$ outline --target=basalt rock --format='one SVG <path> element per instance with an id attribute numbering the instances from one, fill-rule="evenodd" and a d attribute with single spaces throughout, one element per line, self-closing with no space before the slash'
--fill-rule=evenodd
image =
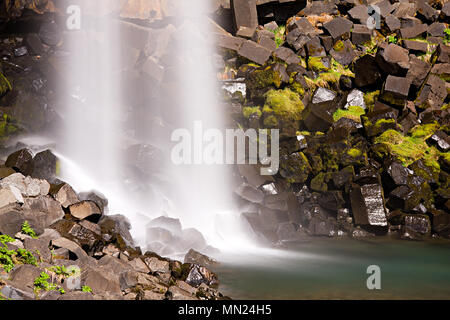
<path id="1" fill-rule="evenodd" d="M 401 238 L 411 240 L 421 240 L 427 236 L 429 236 L 431 232 L 431 225 L 429 217 L 426 215 L 406 215 L 404 218 L 404 224 L 401 230 Z"/>
<path id="2" fill-rule="evenodd" d="M 400 107 L 404 106 L 407 99 L 410 87 L 410 81 L 406 78 L 389 75 L 387 78 L 385 83 L 383 87 L 382 93 L 379 98 L 389 104 Z"/>
<path id="3" fill-rule="evenodd" d="M 33 171 L 34 164 L 33 163 L 33 156 L 30 150 L 26 149 L 21 149 L 9 155 L 5 163 L 6 166 L 14 169 L 20 172 L 26 176 L 31 174 Z"/>
<path id="4" fill-rule="evenodd" d="M 371 184 L 360 186 L 353 183 L 350 195 L 353 216 L 356 224 L 361 225 L 379 226 L 383 227 L 387 226 L 386 211 L 384 204 L 383 192 L 382 187 L 378 184 Z"/>
<path id="5" fill-rule="evenodd" d="M 356 55 L 352 46 L 352 42 L 349 40 L 347 40 L 342 42 L 338 42 L 330 51 L 331 56 L 338 62 L 343 65 L 346 66 L 348 65 L 355 59 Z"/>
<path id="6" fill-rule="evenodd" d="M 410 66 L 408 52 L 407 50 L 397 45 L 391 43 L 384 47 L 380 47 L 377 52 L 376 59 L 379 66 L 384 73 L 390 75 L 405 76 Z"/>
<path id="7" fill-rule="evenodd" d="M 56 156 L 49 150 L 45 150 L 36 154 L 33 159 L 33 170 L 31 174 L 32 177 L 41 179 L 45 179 L 48 181 L 52 181 L 57 173 L 57 164 L 58 160 Z"/>
<path id="8" fill-rule="evenodd" d="M 333 38 L 335 40 L 336 40 L 342 37 L 348 38 L 350 34 L 351 28 L 353 27 L 353 23 L 347 19 L 342 17 L 337 17 L 328 22 L 324 24 L 324 27 L 329 33 Z"/>
<path id="9" fill-rule="evenodd" d="M 281 176 L 293 182 L 298 183 L 304 183 L 308 178 L 309 174 L 312 169 L 306 156 L 302 152 L 298 152 L 288 155 L 282 156 L 280 160 L 280 172 Z"/>
<path id="10" fill-rule="evenodd" d="M 92 219 L 93 221 L 97 221 L 99 220 L 102 213 L 99 207 L 92 201 L 82 201 L 77 203 L 73 204 L 69 207 L 70 213 L 72 216 L 80 220 L 82 220 L 86 218 Z"/>
<path id="11" fill-rule="evenodd" d="M 354 65 L 355 71 L 355 85 L 360 88 L 378 83 L 381 79 L 381 72 L 379 68 L 375 58 L 368 54 L 361 57 L 356 60 Z"/>
<path id="12" fill-rule="evenodd" d="M 262 65 L 267 62 L 272 52 L 272 51 L 252 41 L 248 40 L 247 39 L 241 46 L 238 51 L 239 55 L 248 59 L 258 64 Z"/>

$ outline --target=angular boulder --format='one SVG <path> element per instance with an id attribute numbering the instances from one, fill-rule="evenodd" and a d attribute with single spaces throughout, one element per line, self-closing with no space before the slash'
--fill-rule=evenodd
<path id="1" fill-rule="evenodd" d="M 383 227 L 387 226 L 386 211 L 385 204 L 384 206 L 383 191 L 381 185 L 377 184 L 371 184 L 360 186 L 352 183 L 352 188 L 350 194 L 350 198 L 353 216 L 356 224 L 361 225 L 379 226 Z"/>

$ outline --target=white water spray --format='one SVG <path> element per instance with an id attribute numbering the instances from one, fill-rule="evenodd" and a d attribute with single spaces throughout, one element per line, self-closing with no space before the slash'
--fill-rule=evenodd
<path id="1" fill-rule="evenodd" d="M 88 28 L 71 37 L 77 39 L 71 45 L 71 59 L 67 73 L 71 78 L 67 89 L 71 94 L 71 100 L 66 103 L 64 134 L 56 152 L 61 161 L 61 178 L 69 183 L 79 192 L 95 189 L 101 192 L 109 199 L 109 214 L 123 214 L 130 220 L 132 227 L 131 233 L 139 246 L 146 247 L 146 223 L 151 219 L 163 215 L 180 219 L 184 228 L 195 228 L 203 234 L 209 244 L 224 251 L 252 246 L 248 239 L 249 229 L 243 224 L 233 203 L 230 182 L 230 167 L 223 165 L 183 165 L 179 166 L 169 163 L 163 168 L 171 187 L 170 198 L 161 190 L 152 190 L 156 202 L 150 207 L 139 199 L 150 198 L 141 190 L 134 191 L 127 181 L 123 152 L 127 140 L 121 117 L 124 107 L 124 102 L 120 94 L 123 87 L 119 66 L 122 41 L 117 22 L 107 18 L 94 18 Z M 204 14 L 210 1 L 204 0 L 182 1 L 179 5 L 179 21 L 183 21 L 173 39 L 177 51 L 174 60 L 179 80 L 173 93 L 178 95 L 179 106 L 178 119 L 172 119 L 176 125 L 191 130 L 195 121 L 201 121 L 205 129 L 214 128 L 225 130 L 224 113 L 218 101 L 218 83 L 212 63 L 214 49 L 210 22 Z M 97 12 L 108 12 L 108 3 L 101 0 L 92 11 Z M 159 137 L 149 136 L 144 143 L 155 140 L 169 141 L 170 137 Z M 153 102 L 148 102 L 148 108 L 154 108 Z"/>

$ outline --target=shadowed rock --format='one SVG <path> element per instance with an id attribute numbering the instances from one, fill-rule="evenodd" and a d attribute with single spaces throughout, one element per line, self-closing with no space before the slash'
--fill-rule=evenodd
<path id="1" fill-rule="evenodd" d="M 21 149 L 9 155 L 5 163 L 5 166 L 15 169 L 15 170 L 20 172 L 26 176 L 31 174 L 33 171 L 33 156 L 30 150 L 26 149 Z"/>
<path id="2" fill-rule="evenodd" d="M 380 95 L 380 99 L 392 105 L 396 106 L 403 107 L 407 99 L 409 91 L 410 86 L 410 82 L 407 78 L 397 77 L 390 75 L 387 78 L 383 88 L 382 94 Z"/>

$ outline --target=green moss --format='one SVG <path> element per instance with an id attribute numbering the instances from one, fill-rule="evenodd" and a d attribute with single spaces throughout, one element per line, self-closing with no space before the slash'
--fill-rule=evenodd
<path id="1" fill-rule="evenodd" d="M 0 72 L 0 96 L 3 96 L 6 92 L 11 91 L 12 91 L 12 86 L 8 79 Z"/>
<path id="2" fill-rule="evenodd" d="M 290 77 L 289 84 L 290 84 L 289 87 L 292 91 L 300 95 L 300 97 L 304 97 L 305 92 L 305 88 L 298 82 L 294 80 L 296 73 L 295 73 Z"/>
<path id="3" fill-rule="evenodd" d="M 356 158 L 356 157 L 360 157 L 362 155 L 362 151 L 361 150 L 354 148 L 352 148 L 348 150 L 347 153 L 350 156 Z"/>
<path id="4" fill-rule="evenodd" d="M 265 89 L 274 86 L 278 89 L 281 85 L 282 81 L 281 75 L 278 72 L 274 70 L 273 66 L 268 66 L 268 67 L 255 70 L 250 74 L 248 79 L 247 84 L 249 90 L 261 89 Z"/>
<path id="5" fill-rule="evenodd" d="M 417 125 L 412 128 L 409 133 L 412 137 L 417 138 L 421 138 L 425 140 L 432 136 L 439 128 L 440 127 L 438 123 L 437 122 L 433 122 L 433 123 Z"/>
<path id="6" fill-rule="evenodd" d="M 269 115 L 271 116 L 266 117 L 263 122 L 265 127 L 271 127 L 269 128 L 278 127 L 278 119 L 273 115 Z"/>
<path id="7" fill-rule="evenodd" d="M 375 125 L 374 125 L 376 129 L 380 129 L 384 124 L 395 124 L 396 122 L 396 120 L 394 119 L 380 119 L 376 121 Z"/>
<path id="8" fill-rule="evenodd" d="M 326 71 L 330 68 L 328 68 L 323 64 L 322 57 L 310 57 L 308 60 L 308 65 L 309 69 L 316 72 L 321 72 Z"/>
<path id="9" fill-rule="evenodd" d="M 380 90 L 377 90 L 373 91 L 364 93 L 364 101 L 366 105 L 366 107 L 370 110 L 372 110 L 376 101 L 377 101 L 380 94 Z"/>
<path id="10" fill-rule="evenodd" d="M 257 117 L 261 117 L 262 113 L 262 112 L 259 107 L 244 107 L 243 110 L 243 116 L 247 119 L 249 119 L 251 116 L 256 115 Z"/>
<path id="11" fill-rule="evenodd" d="M 311 189 L 315 191 L 326 192 L 328 188 L 326 181 L 325 183 L 326 173 L 322 172 L 319 173 L 319 174 L 314 177 L 311 181 Z"/>
<path id="12" fill-rule="evenodd" d="M 444 39 L 444 43 L 445 45 L 449 45 L 450 43 L 450 29 L 448 28 L 447 27 L 444 31 L 445 36 Z"/>
<path id="13" fill-rule="evenodd" d="M 390 35 L 387 37 L 387 41 L 388 43 L 392 43 L 396 44 L 398 41 L 398 40 L 394 35 Z"/>
<path id="14" fill-rule="evenodd" d="M 339 87 L 338 83 L 342 75 L 350 77 L 355 77 L 354 73 L 348 68 L 342 65 L 333 58 L 331 61 L 331 67 L 323 69 L 321 73 L 314 79 L 309 78 L 305 77 L 306 82 L 311 90 L 315 90 L 317 87 L 321 87 L 330 89 Z M 316 68 L 321 65 L 317 65 L 313 67 Z M 317 71 L 312 68 L 310 67 L 312 70 Z M 309 60 L 314 59 L 313 57 Z"/>
<path id="15" fill-rule="evenodd" d="M 365 112 L 363 108 L 359 106 L 349 106 L 348 110 L 342 109 L 338 109 L 333 115 L 333 119 L 336 123 L 339 119 L 343 117 L 348 118 L 360 123 L 361 119 L 360 120 L 361 115 L 365 114 Z"/>
<path id="16" fill-rule="evenodd" d="M 293 120 L 300 120 L 302 111 L 304 110 L 304 106 L 302 101 L 300 100 L 299 95 L 287 88 L 281 90 L 270 90 L 265 94 L 266 102 L 263 108 L 263 112 L 266 113 L 273 114 L 284 119 Z"/>
<path id="17" fill-rule="evenodd" d="M 405 136 L 395 130 L 387 130 L 374 140 L 375 144 L 380 144 L 383 148 L 378 151 L 379 155 L 385 154 L 383 155 L 391 154 L 397 158 L 404 166 L 408 166 L 420 159 L 423 159 L 424 163 L 438 172 L 440 168 L 438 161 L 440 154 L 438 150 L 434 147 L 429 147 L 425 141 L 427 136 Z"/>
<path id="18" fill-rule="evenodd" d="M 338 41 L 334 44 L 333 49 L 338 52 L 342 51 L 344 48 L 344 42 L 341 40 Z"/>
<path id="19" fill-rule="evenodd" d="M 13 135 L 19 131 L 16 121 L 12 119 L 12 117 L 6 114 L 2 114 L 4 115 L 0 118 L 0 140 L 3 140 Z"/>

